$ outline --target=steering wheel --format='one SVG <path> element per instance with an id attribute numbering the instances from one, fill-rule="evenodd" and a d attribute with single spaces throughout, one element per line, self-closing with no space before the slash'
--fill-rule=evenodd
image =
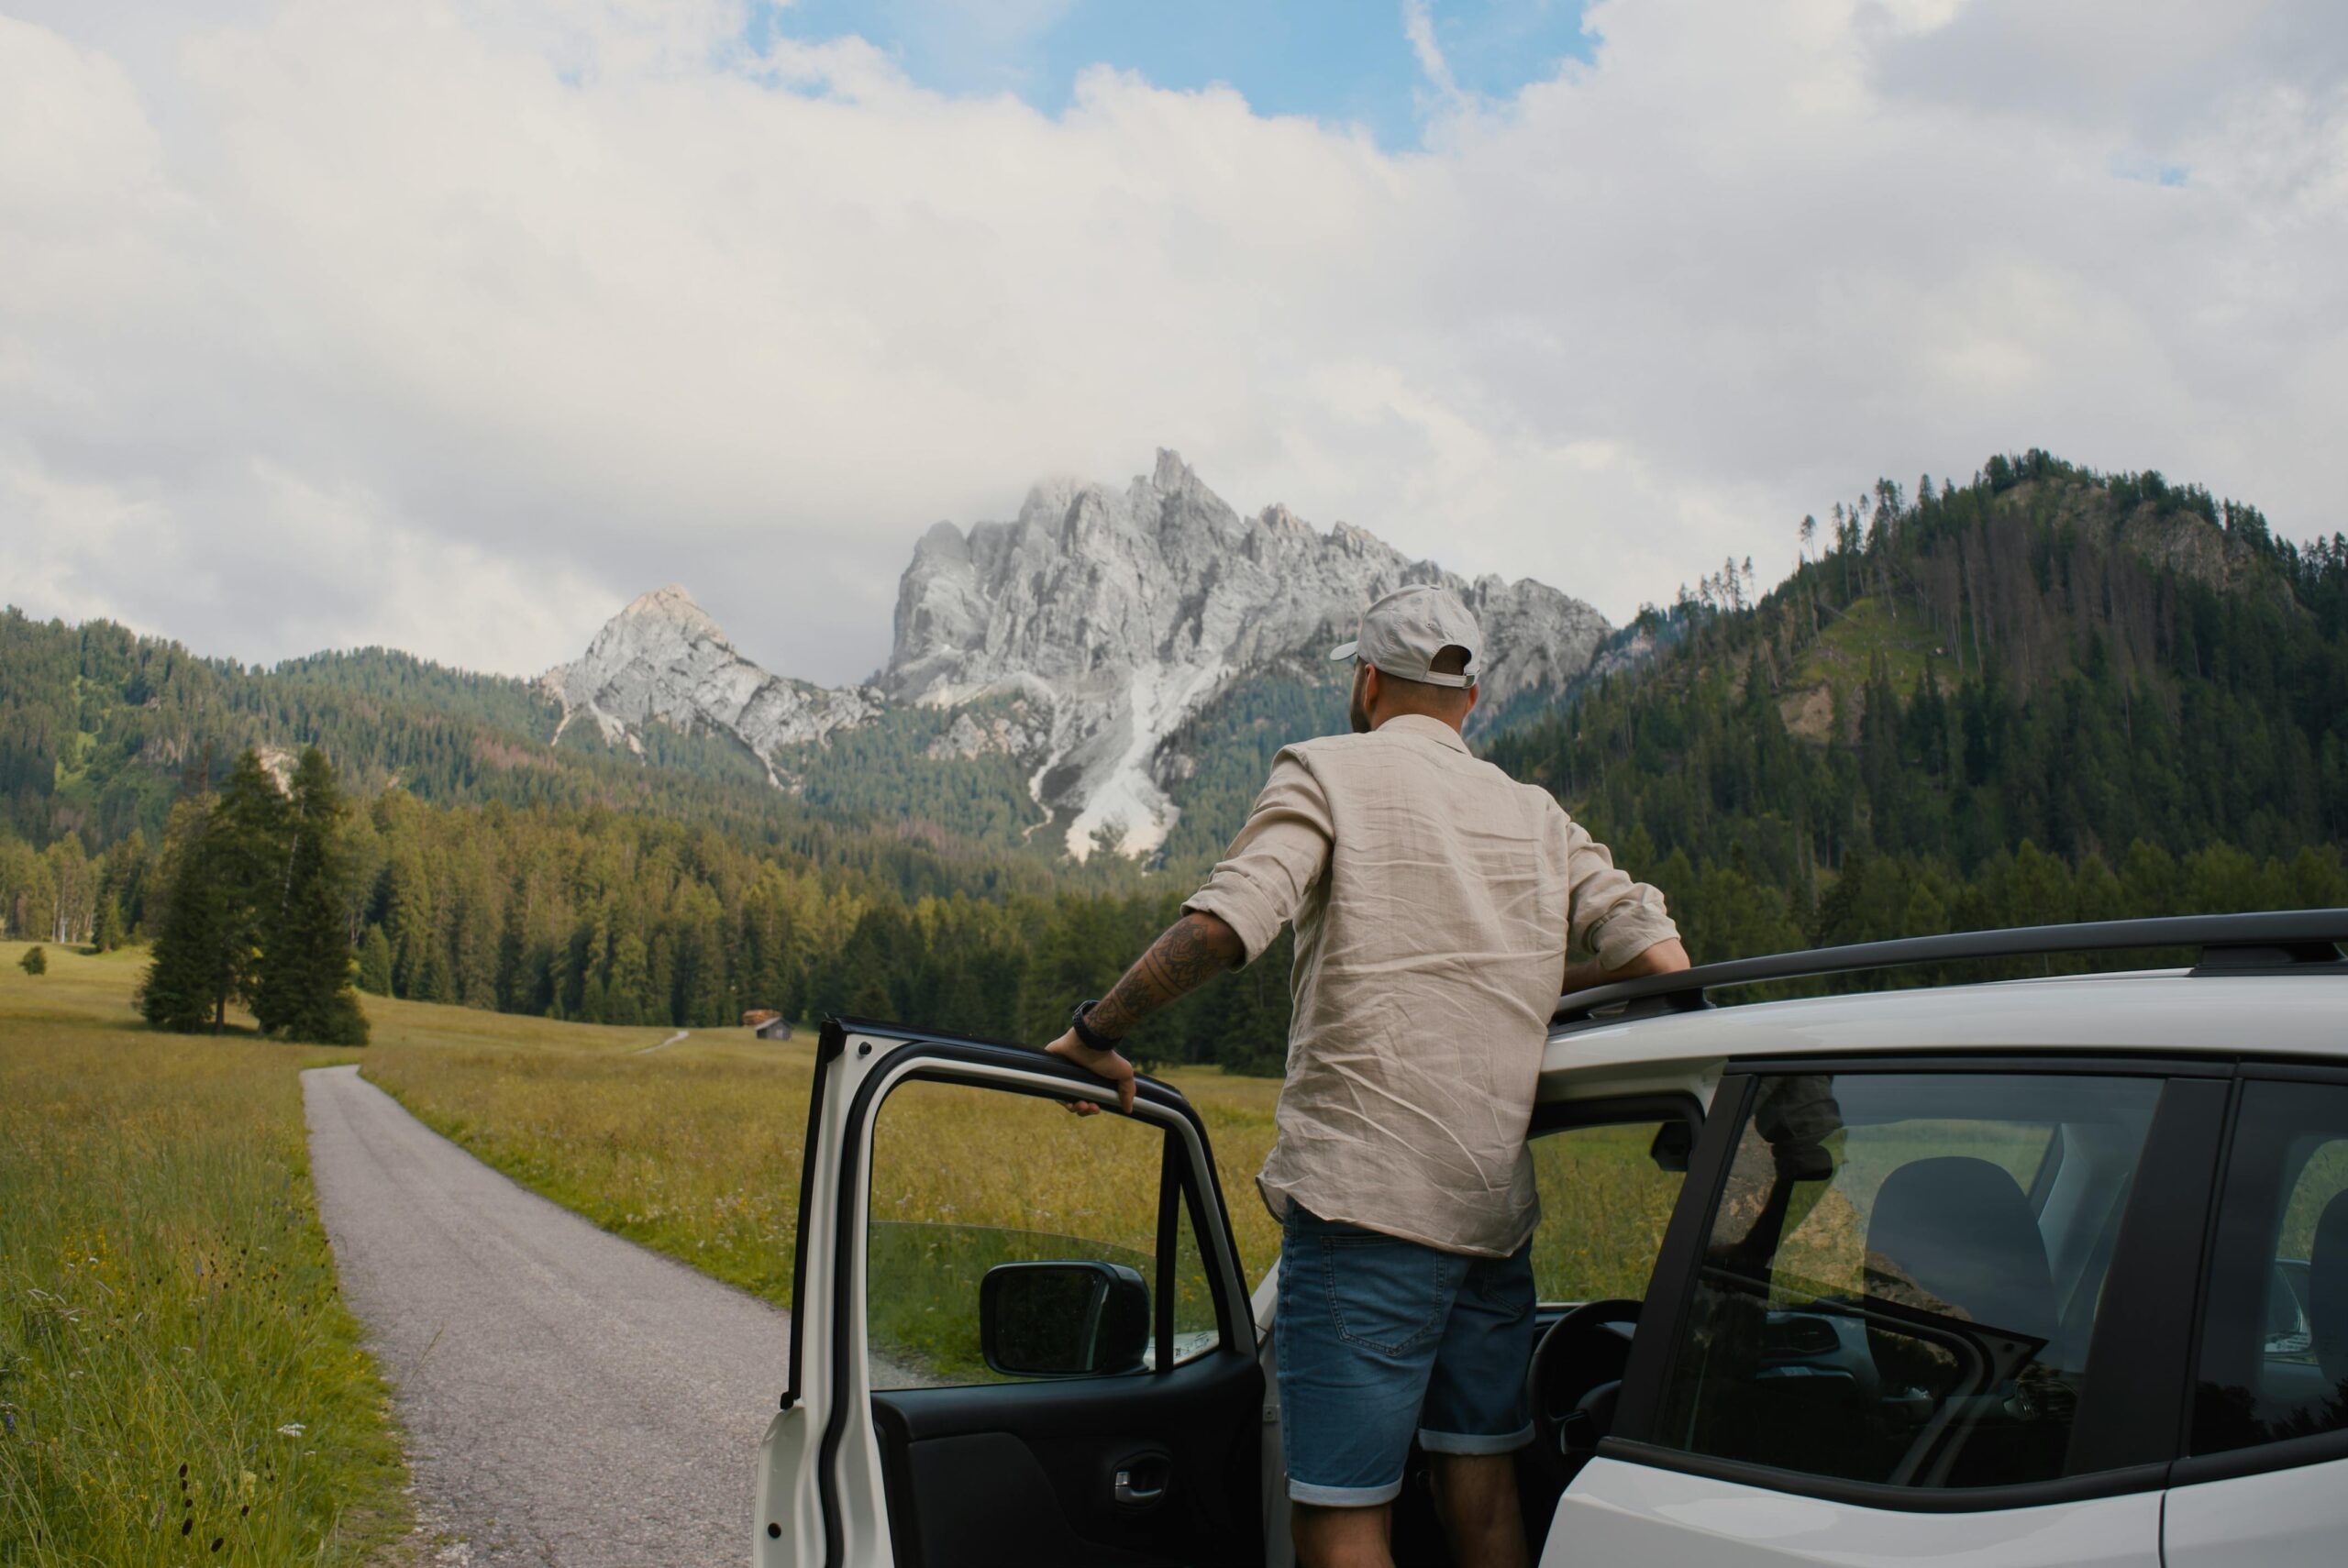
<path id="1" fill-rule="evenodd" d="M 1534 1353 L 1529 1375 L 1537 1445 L 1546 1455 L 1586 1456 L 1611 1425 L 1642 1303 L 1634 1299 L 1607 1298 L 1585 1303 L 1569 1309 L 1544 1333 Z"/>

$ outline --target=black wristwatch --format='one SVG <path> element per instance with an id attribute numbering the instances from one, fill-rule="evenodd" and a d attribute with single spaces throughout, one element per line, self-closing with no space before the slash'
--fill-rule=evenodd
<path id="1" fill-rule="evenodd" d="M 1075 1008 L 1070 1018 L 1070 1027 L 1080 1043 L 1096 1052 L 1112 1053 L 1118 1050 L 1122 1043 L 1121 1038 L 1111 1038 L 1099 1034 L 1086 1023 L 1086 1012 L 1098 1004 L 1097 999 L 1081 1001 Z"/>

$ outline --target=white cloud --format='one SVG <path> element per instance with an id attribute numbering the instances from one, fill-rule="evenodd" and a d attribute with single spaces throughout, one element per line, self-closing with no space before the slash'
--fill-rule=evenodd
<path id="1" fill-rule="evenodd" d="M 1004 96 L 940 97 L 856 39 L 747 55 L 737 6 L 439 0 L 374 8 L 294 0 L 187 23 L 183 7 L 51 7 L 0 31 L 0 595 L 41 613 L 106 613 L 249 658 L 373 639 L 523 673 L 574 654 L 604 614 L 643 587 L 684 580 L 758 657 L 819 679 L 858 678 L 883 657 L 895 576 L 927 522 L 1009 514 L 1039 472 L 1123 478 L 1172 444 L 1234 502 L 1357 523 L 1463 571 L 1541 576 L 1621 618 L 1733 555 L 1783 567 L 1798 519 L 1882 474 L 1967 473 L 1991 451 L 2037 444 L 2103 467 L 2155 467 L 2261 502 L 2286 534 L 2339 527 L 2324 458 L 2348 401 L 2348 24 L 2323 4 L 2225 8 L 2080 0 L 2059 24 L 2022 0 L 1603 0 L 1589 13 L 1599 55 L 1501 105 L 1445 97 L 1422 151 L 1390 156 L 1355 128 L 1256 116 L 1234 92 L 1167 93 L 1127 72 L 1091 71 L 1058 119 Z M 2114 171 L 2178 170 L 2179 186 Z"/>
<path id="2" fill-rule="evenodd" d="M 1435 35 L 1430 0 L 1403 0 L 1402 12 L 1406 35 L 1422 72 L 1439 94 L 1445 99 L 1457 99 L 1460 94 L 1455 78 Z"/>

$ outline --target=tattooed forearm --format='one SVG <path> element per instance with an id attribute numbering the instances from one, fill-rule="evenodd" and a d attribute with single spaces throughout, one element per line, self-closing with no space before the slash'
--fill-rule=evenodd
<path id="1" fill-rule="evenodd" d="M 1188 913 L 1166 930 L 1086 1017 L 1087 1026 L 1106 1036 L 1121 1039 L 1146 1019 L 1213 977 L 1235 966 L 1244 956 L 1244 945 L 1234 929 L 1216 915 L 1195 911 Z"/>

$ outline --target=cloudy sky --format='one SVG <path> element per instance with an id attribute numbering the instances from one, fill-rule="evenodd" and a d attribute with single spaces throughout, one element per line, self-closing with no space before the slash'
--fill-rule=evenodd
<path id="1" fill-rule="evenodd" d="M 1774 579 L 1791 563 L 1796 521 L 1884 475 L 1968 475 L 1992 452 L 2038 445 L 2102 469 L 2156 469 L 2259 503 L 2294 537 L 2345 526 L 2334 462 L 2348 400 L 2348 15 L 2337 0 L 1326 0 L 1139 6 L 1114 0 L 0 0 L 0 599 L 40 615 L 106 616 L 248 660 L 373 642 L 517 674 L 570 657 L 626 597 L 678 580 L 773 668 L 826 681 L 860 678 L 885 657 L 896 576 L 927 523 L 1011 515 L 1042 473 L 1124 480 L 1173 446 L 1233 504 L 1356 523 L 1461 571 L 1540 577 L 1623 619 L 1733 553 Z"/>

